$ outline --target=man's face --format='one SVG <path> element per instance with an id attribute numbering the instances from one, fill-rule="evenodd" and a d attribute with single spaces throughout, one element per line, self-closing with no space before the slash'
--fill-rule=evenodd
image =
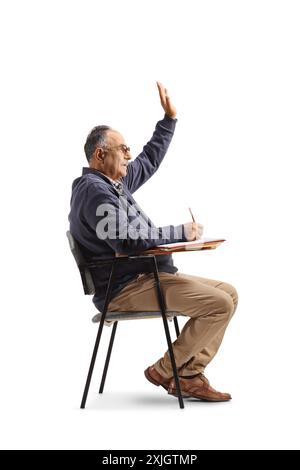
<path id="1" fill-rule="evenodd" d="M 128 163 L 131 158 L 131 154 L 126 145 L 123 137 L 120 133 L 114 130 L 108 130 L 106 136 L 106 143 L 102 148 L 103 152 L 102 153 L 101 166 L 100 171 L 112 179 L 116 180 L 122 177 L 126 176 Z"/>

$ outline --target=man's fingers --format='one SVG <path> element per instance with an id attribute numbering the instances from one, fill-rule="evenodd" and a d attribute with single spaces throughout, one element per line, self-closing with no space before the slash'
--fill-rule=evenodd
<path id="1" fill-rule="evenodd" d="M 159 82 L 157 82 L 157 85 L 159 92 L 161 102 L 164 103 L 165 101 L 165 94 L 163 85 Z"/>
<path id="2" fill-rule="evenodd" d="M 165 88 L 164 87 L 165 96 L 165 100 L 168 107 L 170 104 L 170 98 L 168 94 L 168 90 Z"/>
<path id="3" fill-rule="evenodd" d="M 157 81 L 157 85 L 159 92 L 161 104 L 166 114 L 170 117 L 174 119 L 176 118 L 177 113 L 176 109 L 172 103 L 170 97 L 169 97 L 167 88 L 163 87 L 162 83 Z"/>
<path id="4" fill-rule="evenodd" d="M 203 233 L 203 225 L 195 222 L 193 222 L 192 225 L 192 229 L 196 239 L 201 238 L 201 237 Z"/>
<path id="5" fill-rule="evenodd" d="M 203 233 L 203 225 L 195 222 L 189 222 L 185 224 L 184 225 L 184 233 L 187 240 L 187 241 L 191 241 L 195 240 L 200 239 Z"/>

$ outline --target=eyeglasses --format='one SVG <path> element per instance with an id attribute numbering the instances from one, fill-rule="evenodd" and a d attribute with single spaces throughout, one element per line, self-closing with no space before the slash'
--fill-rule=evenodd
<path id="1" fill-rule="evenodd" d="M 130 152 L 130 147 L 129 147 L 124 144 L 120 144 L 119 146 L 111 147 L 104 147 L 105 150 L 121 150 L 125 155 Z"/>

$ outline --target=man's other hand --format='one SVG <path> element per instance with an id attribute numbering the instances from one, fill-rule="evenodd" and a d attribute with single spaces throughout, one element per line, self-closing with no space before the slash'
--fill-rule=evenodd
<path id="1" fill-rule="evenodd" d="M 177 114 L 177 110 L 176 109 L 172 103 L 168 94 L 168 92 L 166 88 L 159 82 L 157 82 L 157 85 L 160 97 L 161 104 L 165 112 L 165 114 L 169 116 L 170 118 L 175 119 Z"/>
<path id="2" fill-rule="evenodd" d="M 199 224 L 195 222 L 189 222 L 185 224 L 184 225 L 184 233 L 187 240 L 188 241 L 193 241 L 201 238 L 201 237 L 203 233 L 203 225 Z"/>

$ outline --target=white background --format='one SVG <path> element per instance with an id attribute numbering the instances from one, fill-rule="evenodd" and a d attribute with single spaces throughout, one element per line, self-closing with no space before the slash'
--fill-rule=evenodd
<path id="1" fill-rule="evenodd" d="M 1 363 L 1 448 L 22 449 L 222 449 L 299 448 L 299 177 L 298 173 L 300 104 L 299 30 L 300 10 L 298 1 L 132 1 L 30 1 L 1 1 L 0 22 L 1 66 L 1 260 L 2 274 L 0 351 Z M 159 358 L 166 348 L 161 320 L 120 323 L 104 396 L 96 394 L 103 361 L 99 358 L 85 412 L 79 406 L 96 331 L 90 320 L 96 311 L 90 297 L 84 297 L 78 273 L 65 239 L 71 184 L 86 164 L 82 148 L 87 134 L 94 125 L 108 124 L 121 131 L 135 156 L 150 137 L 157 120 L 163 116 L 154 81 L 163 81 L 178 109 L 177 131 L 161 170 L 135 196 L 157 225 L 190 221 L 187 208 L 191 206 L 199 222 L 204 223 L 206 236 L 224 236 L 228 241 L 214 252 L 178 254 L 174 260 L 181 271 L 231 282 L 238 289 L 241 302 L 217 357 L 206 371 L 213 386 L 234 396 L 231 403 L 217 404 L 187 401 L 185 410 L 179 410 L 176 400 L 146 381 L 142 370 Z M 106 327 L 101 349 L 102 355 L 109 331 Z"/>

